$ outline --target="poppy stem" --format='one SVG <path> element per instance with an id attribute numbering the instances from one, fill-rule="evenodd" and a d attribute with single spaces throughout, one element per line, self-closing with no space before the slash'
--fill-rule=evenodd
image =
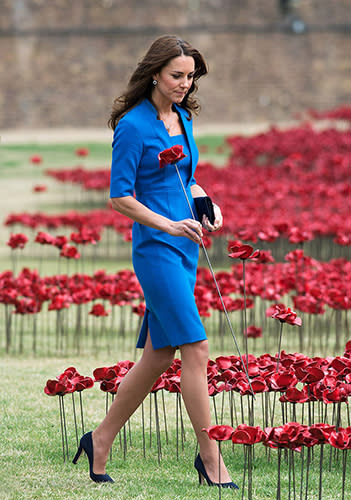
<path id="1" fill-rule="evenodd" d="M 281 500 L 281 480 L 280 476 L 281 468 L 281 455 L 282 449 L 280 448 L 278 448 L 278 472 L 277 483 L 277 487 L 276 500 Z"/>
<path id="2" fill-rule="evenodd" d="M 184 451 L 184 444 L 186 440 L 185 430 L 183 418 L 182 407 L 182 399 L 180 393 L 178 393 L 179 397 L 178 398 L 180 414 L 181 433 L 182 441 L 182 451 Z"/>
<path id="3" fill-rule="evenodd" d="M 245 445 L 248 449 L 248 454 L 247 452 L 248 458 L 248 500 L 252 500 L 252 469 L 253 463 L 252 459 L 253 445 Z"/>
<path id="4" fill-rule="evenodd" d="M 247 448 L 244 444 L 244 469 L 243 473 L 242 490 L 242 494 L 241 499 L 244 500 L 245 486 L 246 477 L 247 463 L 248 459 L 247 452 Z"/>
<path id="5" fill-rule="evenodd" d="M 221 499 L 221 463 L 221 441 L 218 441 L 218 469 L 219 485 L 219 489 L 218 487 L 219 493 L 219 499 Z"/>
<path id="6" fill-rule="evenodd" d="M 303 481 L 304 463 L 304 446 L 302 446 L 301 449 L 301 469 L 300 486 L 300 500 L 302 500 L 303 490 Z"/>
<path id="7" fill-rule="evenodd" d="M 82 434 L 86 433 L 85 432 L 84 427 L 84 421 L 83 408 L 82 393 L 80 390 L 79 395 L 80 407 L 81 417 Z"/>
<path id="8" fill-rule="evenodd" d="M 162 457 L 161 444 L 160 430 L 159 419 L 158 407 L 157 396 L 157 392 L 154 392 L 154 397 L 155 415 L 156 433 L 157 441 L 158 461 L 159 465 Z"/>
<path id="9" fill-rule="evenodd" d="M 244 363 L 234 331 L 231 322 L 219 288 L 219 286 L 212 266 L 205 246 L 202 237 L 201 239 L 201 245 L 209 268 L 223 309 L 228 325 L 240 359 L 247 378 L 249 386 L 254 398 L 255 398 L 254 391 L 253 391 L 249 376 L 248 371 Z M 195 216 L 192 208 L 181 177 L 179 171 L 177 164 L 174 164 L 184 194 L 191 213 L 193 219 L 197 220 Z"/>
<path id="10" fill-rule="evenodd" d="M 345 481 L 346 473 L 347 455 L 347 449 L 343 449 L 343 462 L 342 481 L 342 500 L 344 500 L 345 496 Z"/>
<path id="11" fill-rule="evenodd" d="M 319 470 L 320 468 L 319 483 L 319 500 L 322 500 L 322 478 L 323 462 L 324 446 L 323 442 L 320 447 L 320 465 Z"/>
<path id="12" fill-rule="evenodd" d="M 144 408 L 144 403 L 143 401 L 141 406 L 142 418 L 142 433 L 143 451 L 143 456 L 145 459 L 146 455 L 145 436 L 145 425 Z"/>
<path id="13" fill-rule="evenodd" d="M 275 390 L 273 397 L 273 405 L 271 415 L 271 427 L 273 427 L 274 421 L 275 410 L 276 400 L 276 392 Z"/>
<path id="14" fill-rule="evenodd" d="M 8 304 L 5 304 L 5 315 L 6 335 L 6 353 L 8 354 L 10 350 L 11 342 L 11 319 L 12 317 L 10 313 L 9 315 L 9 308 Z"/>
<path id="15" fill-rule="evenodd" d="M 291 456 L 290 455 L 292 469 L 292 473 L 293 491 L 293 500 L 296 500 L 296 486 L 295 475 L 295 471 L 294 450 L 290 450 Z"/>
<path id="16" fill-rule="evenodd" d="M 280 353 L 281 349 L 282 336 L 283 324 L 285 323 L 281 322 L 280 324 L 280 328 L 278 344 L 278 356 L 276 368 L 276 373 L 278 373 L 280 361 L 281 351 Z"/>
<path id="17" fill-rule="evenodd" d="M 127 448 L 127 442 L 126 427 L 126 423 L 123 427 L 123 455 L 124 461 L 126 460 Z"/>
<path id="18" fill-rule="evenodd" d="M 311 449 L 312 448 L 308 447 L 307 452 L 307 458 L 306 473 L 306 477 L 305 496 L 305 500 L 309 499 L 308 498 L 308 493 L 309 477 L 309 473 L 311 458 Z"/>
<path id="19" fill-rule="evenodd" d="M 149 446 L 151 450 L 152 442 L 152 401 L 151 394 L 150 392 L 149 401 L 149 437 Z"/>
<path id="20" fill-rule="evenodd" d="M 222 426 L 223 423 L 224 417 L 224 398 L 225 394 L 226 393 L 222 392 L 222 399 L 221 412 L 221 416 L 220 420 Z"/>
<path id="21" fill-rule="evenodd" d="M 108 402 L 109 398 L 109 394 L 107 391 L 106 396 L 106 400 L 105 409 L 107 415 L 108 412 L 109 405 Z M 111 445 L 110 452 L 110 462 L 112 459 L 112 447 Z M 111 394 L 111 398 L 113 399 L 113 394 Z"/>
<path id="22" fill-rule="evenodd" d="M 216 425 L 218 425 L 218 418 L 216 404 L 215 400 L 215 396 L 212 397 L 214 409 L 215 419 Z"/>
<path id="23" fill-rule="evenodd" d="M 72 404 L 73 410 L 74 422 L 75 430 L 76 440 L 77 448 L 79 445 L 78 434 L 77 425 L 76 412 L 75 405 L 74 394 L 72 391 Z"/>
<path id="24" fill-rule="evenodd" d="M 164 424 L 165 430 L 166 444 L 168 445 L 169 442 L 168 437 L 168 431 L 167 422 L 166 413 L 165 404 L 164 393 L 163 389 L 161 393 L 162 395 L 162 402 L 163 408 Z"/>
<path id="25" fill-rule="evenodd" d="M 59 405 L 60 419 L 61 437 L 62 442 L 63 458 L 64 463 L 66 459 L 65 448 L 64 432 L 63 421 L 62 402 L 62 400 L 63 396 L 59 395 Z"/>
<path id="26" fill-rule="evenodd" d="M 67 433 L 66 418 L 65 414 L 64 401 L 64 396 L 62 396 L 62 408 L 63 422 L 64 430 L 65 442 L 66 454 L 68 460 L 69 458 L 68 444 Z"/>
<path id="27" fill-rule="evenodd" d="M 129 441 L 131 448 L 132 446 L 132 437 L 131 426 L 131 422 L 129 418 L 128 421 L 128 425 Z"/>

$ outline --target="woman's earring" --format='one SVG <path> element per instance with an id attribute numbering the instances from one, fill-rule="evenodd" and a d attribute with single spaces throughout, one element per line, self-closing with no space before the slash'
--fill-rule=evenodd
<path id="1" fill-rule="evenodd" d="M 155 87 L 158 83 L 158 81 L 154 79 L 153 82 L 152 82 Z"/>

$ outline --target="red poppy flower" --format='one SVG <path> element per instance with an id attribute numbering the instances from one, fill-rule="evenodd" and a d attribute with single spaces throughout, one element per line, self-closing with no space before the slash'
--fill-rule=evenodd
<path id="1" fill-rule="evenodd" d="M 75 154 L 80 157 L 84 157 L 88 155 L 89 153 L 89 149 L 87 148 L 78 148 L 75 150 Z"/>
<path id="2" fill-rule="evenodd" d="M 263 377 L 257 377 L 251 380 L 251 386 L 255 394 L 265 392 L 267 392 L 269 389 Z"/>
<path id="3" fill-rule="evenodd" d="M 268 319 L 268 317 L 272 317 L 273 314 L 277 311 L 277 307 L 281 308 L 285 308 L 285 305 L 281 303 L 276 303 L 278 304 L 274 304 L 267 308 L 265 312 L 265 315 Z"/>
<path id="4" fill-rule="evenodd" d="M 35 314 L 41 311 L 42 305 L 42 303 L 37 300 L 26 297 L 25 297 L 20 300 L 16 300 L 14 304 L 15 308 L 14 313 L 23 315 L 30 314 Z"/>
<path id="5" fill-rule="evenodd" d="M 293 325 L 301 326 L 302 322 L 301 318 L 297 317 L 297 314 L 289 308 L 283 307 L 276 305 L 275 307 L 275 311 L 272 315 L 272 318 L 278 319 L 281 323 L 287 323 Z"/>
<path id="6" fill-rule="evenodd" d="M 208 384 L 208 390 L 209 396 L 215 396 L 222 392 L 225 388 L 225 384 L 218 385 L 217 381 L 215 379 L 211 379 Z"/>
<path id="7" fill-rule="evenodd" d="M 268 229 L 270 230 L 263 231 L 259 231 L 257 235 L 260 240 L 270 242 L 274 242 L 279 236 L 279 232 L 273 229 Z"/>
<path id="8" fill-rule="evenodd" d="M 260 254 L 259 255 L 256 259 L 257 262 L 263 264 L 269 263 L 273 263 L 274 262 L 274 258 L 270 250 L 260 250 Z"/>
<path id="9" fill-rule="evenodd" d="M 333 425 L 326 424 L 322 423 L 318 423 L 312 425 L 308 427 L 308 431 L 314 438 L 318 440 L 318 444 L 323 444 L 327 442 L 332 431 L 335 431 L 335 426 Z"/>
<path id="10" fill-rule="evenodd" d="M 339 232 L 335 238 L 332 240 L 337 244 L 343 246 L 347 246 L 351 245 L 351 236 L 348 235 L 344 233 Z"/>
<path id="11" fill-rule="evenodd" d="M 4 288 L 6 287 L 2 288 L 2 290 L 0 286 L 0 303 L 5 304 L 15 304 L 18 294 L 18 292 L 15 287 L 11 288 L 10 287 Z"/>
<path id="12" fill-rule="evenodd" d="M 341 449 L 350 449 L 351 447 L 351 428 L 349 427 L 345 429 L 343 428 L 339 428 L 338 431 L 332 431 L 328 439 L 329 444 L 336 448 Z"/>
<path id="13" fill-rule="evenodd" d="M 257 338 L 262 337 L 262 328 L 251 325 L 252 326 L 248 326 L 246 331 L 243 334 L 249 338 Z"/>
<path id="14" fill-rule="evenodd" d="M 63 246 L 60 253 L 60 256 L 71 259 L 71 258 L 75 259 L 79 259 L 80 258 L 80 254 L 75 246 L 67 245 L 67 244 Z"/>
<path id="15" fill-rule="evenodd" d="M 69 308 L 70 304 L 72 300 L 70 295 L 65 293 L 61 293 L 54 296 L 48 306 L 48 310 L 61 310 L 65 308 Z"/>
<path id="16" fill-rule="evenodd" d="M 341 385 L 337 387 L 335 387 L 332 391 L 326 390 L 324 390 L 322 394 L 323 398 L 323 402 L 326 404 L 330 403 L 343 402 L 347 402 L 348 396 L 348 391 Z"/>
<path id="17" fill-rule="evenodd" d="M 234 430 L 231 426 L 227 425 L 215 425 L 207 428 L 203 428 L 202 431 L 206 432 L 211 440 L 223 441 L 230 440 Z"/>
<path id="18" fill-rule="evenodd" d="M 100 389 L 104 392 L 107 392 L 112 394 L 116 394 L 120 383 L 121 383 L 122 379 L 123 378 L 117 377 L 114 378 L 110 380 L 103 380 L 100 385 Z"/>
<path id="19" fill-rule="evenodd" d="M 139 316 L 144 316 L 146 309 L 146 304 L 143 302 L 142 302 L 137 305 L 133 305 L 132 308 L 133 313 L 137 314 Z"/>
<path id="20" fill-rule="evenodd" d="M 82 227 L 78 233 L 71 233 L 70 237 L 71 241 L 75 242 L 77 244 L 85 244 L 83 245 L 90 243 L 95 245 L 99 240 L 100 242 L 101 237 L 98 231 L 94 229 L 90 229 L 85 227 Z"/>
<path id="21" fill-rule="evenodd" d="M 165 389 L 166 385 L 166 379 L 164 374 L 162 374 L 156 381 L 151 389 L 151 392 L 154 393 L 159 391 L 160 390 Z"/>
<path id="22" fill-rule="evenodd" d="M 168 377 L 170 378 L 166 379 L 165 386 L 165 388 L 168 392 L 173 393 L 181 393 L 180 381 L 180 377 Z"/>
<path id="23" fill-rule="evenodd" d="M 270 428 L 265 428 L 265 433 L 266 437 L 263 444 L 272 448 L 284 448 L 295 449 L 301 446 L 300 436 L 306 427 L 298 423 L 294 422 L 290 422 L 282 426 Z"/>
<path id="24" fill-rule="evenodd" d="M 67 243 L 68 240 L 66 236 L 60 235 L 61 236 L 56 236 L 55 239 L 54 245 L 57 247 L 62 249 Z"/>
<path id="25" fill-rule="evenodd" d="M 260 254 L 260 251 L 258 250 L 253 251 L 253 247 L 249 245 L 235 245 L 230 248 L 230 250 L 229 257 L 234 259 L 238 258 L 242 260 L 253 259 L 258 258 Z"/>
<path id="26" fill-rule="evenodd" d="M 324 377 L 324 373 L 322 369 L 317 366 L 313 366 L 309 365 L 305 367 L 296 367 L 295 374 L 299 381 L 305 384 L 309 384 L 317 382 L 323 379 Z"/>
<path id="27" fill-rule="evenodd" d="M 12 234 L 7 242 L 7 245 L 11 247 L 13 249 L 19 248 L 23 249 L 25 245 L 28 241 L 28 237 L 25 235 L 21 233 L 17 233 L 19 234 Z"/>
<path id="28" fill-rule="evenodd" d="M 308 401 L 309 397 L 307 396 L 305 391 L 297 389 L 296 387 L 289 387 L 286 391 L 279 399 L 281 402 L 300 403 L 304 403 Z"/>
<path id="29" fill-rule="evenodd" d="M 47 191 L 47 186 L 42 184 L 38 184 L 33 187 L 33 192 L 43 192 Z"/>
<path id="30" fill-rule="evenodd" d="M 291 227 L 288 236 L 290 244 L 291 243 L 301 243 L 305 241 L 312 240 L 313 236 L 312 232 L 308 231 L 304 231 L 297 227 Z"/>
<path id="31" fill-rule="evenodd" d="M 265 434 L 259 426 L 255 427 L 243 424 L 240 424 L 233 432 L 231 438 L 232 442 L 236 444 L 241 444 L 252 445 L 259 442 L 263 441 L 265 437 Z"/>
<path id="32" fill-rule="evenodd" d="M 95 381 L 100 381 L 109 379 L 108 378 L 108 373 L 110 374 L 109 377 L 111 379 L 116 377 L 117 373 L 111 370 L 110 371 L 110 367 L 100 367 L 93 370 L 93 374 Z"/>
<path id="33" fill-rule="evenodd" d="M 92 315 L 101 317 L 102 316 L 108 316 L 109 312 L 108 310 L 107 312 L 102 304 L 94 304 L 90 312 L 88 313 Z"/>
<path id="34" fill-rule="evenodd" d="M 180 161 L 187 156 L 183 153 L 183 146 L 181 145 L 175 145 L 159 153 L 158 157 L 159 161 L 159 167 L 162 168 L 166 166 L 167 165 L 176 163 Z"/>
<path id="35" fill-rule="evenodd" d="M 78 374 L 78 375 L 70 379 L 75 391 L 80 392 L 86 389 L 91 388 L 94 386 L 94 382 L 92 378 L 90 377 L 86 377 Z"/>
<path id="36" fill-rule="evenodd" d="M 278 372 L 266 378 L 267 385 L 274 391 L 278 391 L 283 392 L 290 388 L 295 386 L 298 382 L 296 376 L 292 373 L 280 373 Z"/>
<path id="37" fill-rule="evenodd" d="M 217 366 L 220 371 L 224 371 L 230 369 L 233 365 L 233 363 L 236 358 L 233 356 L 220 356 L 215 359 L 215 361 Z"/>
<path id="38" fill-rule="evenodd" d="M 55 244 L 55 237 L 48 233 L 47 233 L 40 231 L 39 231 L 36 236 L 34 241 L 44 245 L 44 244 L 53 245 Z"/>
<path id="39" fill-rule="evenodd" d="M 43 161 L 41 156 L 37 154 L 38 155 L 32 155 L 30 158 L 30 162 L 34 164 L 39 164 Z"/>
<path id="40" fill-rule="evenodd" d="M 74 392 L 74 388 L 72 384 L 66 376 L 59 381 L 57 380 L 48 380 L 44 389 L 45 394 L 49 395 L 50 396 L 60 395 L 62 396 L 68 393 Z"/>

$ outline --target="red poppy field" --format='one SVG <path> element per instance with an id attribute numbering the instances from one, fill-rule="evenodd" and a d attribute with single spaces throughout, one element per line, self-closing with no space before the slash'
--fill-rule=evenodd
<path id="1" fill-rule="evenodd" d="M 251 137 L 231 136 L 219 141 L 199 139 L 201 160 L 195 177 L 222 210 L 225 224 L 221 232 L 205 235 L 204 240 L 223 298 L 222 302 L 205 260 L 201 255 L 195 297 L 213 352 L 208 367 L 208 381 L 215 427 L 205 430 L 220 444 L 229 464 L 234 460 L 236 481 L 244 498 L 267 499 L 347 498 L 350 482 L 351 423 L 348 402 L 351 391 L 351 143 L 350 119 L 343 109 L 342 122 L 336 109 L 328 122 L 301 123 L 289 129 L 272 128 Z M 145 308 L 143 294 L 130 265 L 131 222 L 111 209 L 108 200 L 109 167 L 96 166 L 92 147 L 72 148 L 70 165 L 51 163 L 39 147 L 28 155 L 26 168 L 36 178 L 31 188 L 32 210 L 12 210 L 4 214 L 3 221 L 7 256 L 0 274 L 1 356 L 11 362 L 23 359 L 61 359 L 59 367 L 42 379 L 41 394 L 37 394 L 56 416 L 56 461 L 68 463 L 79 433 L 92 421 L 87 402 L 101 400 L 96 385 L 105 394 L 100 406 L 108 407 L 122 379 L 136 360 L 135 341 Z M 180 395 L 181 361 L 177 360 L 155 385 L 148 401 L 123 430 L 113 455 L 122 455 L 125 468 L 134 452 L 144 458 L 151 449 L 160 468 L 169 452 L 180 460 L 190 443 L 195 453 Z M 241 352 L 239 357 L 226 320 L 230 321 Z M 83 359 L 88 375 L 81 376 L 72 363 L 80 370 L 79 359 Z M 228 495 L 225 491 L 211 491 L 200 498 Z M 44 394 L 56 397 L 58 408 Z M 211 161 L 216 156 L 220 158 L 221 168 Z M 260 471 L 264 471 L 265 485 L 260 484 Z M 92 357 L 101 360 L 97 368 Z"/>

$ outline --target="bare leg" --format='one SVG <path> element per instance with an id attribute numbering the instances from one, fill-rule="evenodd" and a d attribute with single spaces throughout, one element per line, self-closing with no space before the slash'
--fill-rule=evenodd
<path id="1" fill-rule="evenodd" d="M 109 451 L 117 434 L 129 418 L 139 406 L 148 394 L 157 378 L 169 367 L 174 358 L 175 349 L 171 347 L 167 347 L 155 350 L 153 349 L 149 334 L 148 334 L 144 350 L 142 357 L 127 374 L 119 386 L 115 399 L 108 412 L 105 418 L 92 434 L 94 450 L 94 473 L 99 474 L 104 474 Z"/>
<path id="2" fill-rule="evenodd" d="M 207 433 L 201 431 L 211 425 L 210 414 L 210 406 L 208 392 L 207 374 L 208 352 L 208 340 L 180 346 L 182 363 L 181 380 L 181 390 L 185 405 L 199 444 L 200 450 L 200 454 L 208 475 L 213 482 L 219 483 L 218 464 L 218 447 L 216 442 L 209 439 Z M 221 459 L 221 483 L 231 482 L 231 480 L 223 461 Z"/>

